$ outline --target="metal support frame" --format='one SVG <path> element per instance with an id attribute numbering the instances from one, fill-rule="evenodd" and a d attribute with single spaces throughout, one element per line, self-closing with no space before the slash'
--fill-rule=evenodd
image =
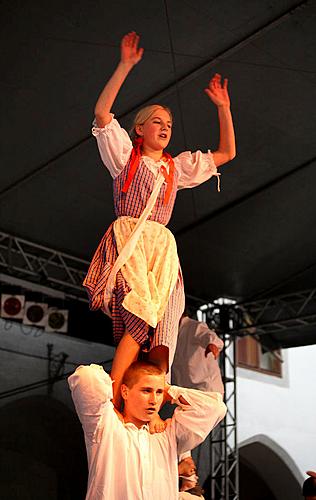
<path id="1" fill-rule="evenodd" d="M 49 289 L 62 291 L 65 297 L 87 301 L 86 293 L 82 286 L 82 283 L 88 268 L 89 262 L 59 251 L 26 240 L 0 231 L 0 270 L 13 278 L 20 278 L 33 285 L 43 285 Z M 234 315 L 238 311 L 239 317 L 238 321 L 234 320 L 234 327 L 230 329 L 230 333 L 238 335 L 253 334 L 255 329 L 257 335 L 268 334 L 280 332 L 311 325 L 316 325 L 316 288 L 303 291 L 281 295 L 276 297 L 250 301 L 236 306 Z M 211 311 L 218 308 L 218 304 L 208 303 L 209 316 Z"/>
<path id="2" fill-rule="evenodd" d="M 51 395 L 53 391 L 53 387 L 55 382 L 60 379 L 60 378 L 64 373 L 65 362 L 69 355 L 61 351 L 59 354 L 53 354 L 54 345 L 49 343 L 47 344 L 48 364 L 48 380 L 49 382 L 47 386 L 47 391 L 48 395 Z"/>
<path id="3" fill-rule="evenodd" d="M 210 460 L 211 468 L 209 481 L 211 500 L 238 500 L 239 476 L 236 401 L 236 341 L 239 336 L 251 335 L 259 342 L 262 335 L 285 332 L 295 328 L 296 330 L 307 326 L 316 325 L 316 288 L 240 304 L 228 304 L 215 302 L 209 303 L 202 308 L 202 318 L 223 340 L 224 346 L 220 359 L 220 364 L 225 390 L 224 401 L 227 406 L 227 416 L 212 433 L 210 437 Z"/>
<path id="4" fill-rule="evenodd" d="M 239 322 L 239 326 L 231 332 L 238 335 L 243 334 L 252 334 L 255 330 L 258 335 L 278 333 L 293 329 L 297 329 L 309 326 L 316 325 L 316 288 L 312 288 L 304 291 L 290 293 L 250 302 L 243 303 L 239 307 L 243 319 Z"/>
<path id="5" fill-rule="evenodd" d="M 1 232 L 0 233 L 0 269 L 14 277 L 21 278 L 31 283 L 44 285 L 55 290 L 63 290 L 65 297 L 87 301 L 86 293 L 82 286 L 82 283 L 89 265 L 87 261 L 47 247 L 33 243 L 24 239 Z"/>
<path id="6" fill-rule="evenodd" d="M 203 310 L 203 320 L 222 338 L 224 345 L 220 358 L 220 366 L 225 390 L 224 397 L 224 401 L 227 407 L 227 413 L 225 419 L 214 429 L 210 435 L 210 465 L 211 467 L 209 480 L 211 500 L 238 500 L 239 486 L 239 468 L 237 438 L 236 388 L 236 353 L 235 348 L 236 336 L 230 333 L 231 327 L 234 326 L 237 319 L 235 305 L 229 306 L 228 305 L 208 304 L 208 308 Z"/>

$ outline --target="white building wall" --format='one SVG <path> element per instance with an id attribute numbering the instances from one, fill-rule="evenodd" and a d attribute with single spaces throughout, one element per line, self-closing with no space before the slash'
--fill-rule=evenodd
<path id="1" fill-rule="evenodd" d="M 302 474 L 306 478 L 305 470 L 316 470 L 316 345 L 289 349 L 283 351 L 285 361 L 283 367 L 283 379 L 240 368 L 237 369 L 237 400 L 238 442 L 240 443 L 258 434 L 264 434 L 273 440 L 287 452 L 293 460 Z"/>

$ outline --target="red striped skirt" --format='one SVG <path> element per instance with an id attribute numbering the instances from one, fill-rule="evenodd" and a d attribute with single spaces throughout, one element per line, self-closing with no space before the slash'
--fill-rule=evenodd
<path id="1" fill-rule="evenodd" d="M 113 334 L 115 343 L 118 344 L 126 330 L 141 347 L 142 350 L 147 351 L 156 346 L 163 345 L 169 348 L 169 365 L 172 362 L 177 340 L 179 321 L 184 309 L 184 292 L 182 275 L 180 265 L 179 272 L 176 284 L 171 294 L 162 319 L 158 324 L 156 328 L 152 328 L 140 318 L 125 309 L 122 305 L 125 296 L 131 289 L 120 271 L 117 273 L 115 286 L 110 306 L 113 323 Z M 117 250 L 112 224 L 111 224 L 101 241 L 95 253 L 83 284 L 86 288 L 89 296 L 91 310 L 103 309 L 104 292 L 108 278 L 117 256 Z"/>

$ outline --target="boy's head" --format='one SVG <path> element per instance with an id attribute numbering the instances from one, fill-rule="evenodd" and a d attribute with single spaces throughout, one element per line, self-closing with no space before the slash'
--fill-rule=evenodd
<path id="1" fill-rule="evenodd" d="M 159 375 L 157 376 L 165 375 L 164 371 L 160 367 L 155 364 L 151 362 L 145 361 L 134 361 L 127 369 L 124 374 L 122 381 L 122 385 L 125 385 L 130 388 L 138 381 L 141 376 L 146 375 Z"/>
<path id="2" fill-rule="evenodd" d="M 124 411 L 123 411 L 125 422 L 129 422 L 134 423 L 139 428 L 143 425 L 148 423 L 158 412 L 163 401 L 165 384 L 165 373 L 156 365 L 152 363 L 143 361 L 136 361 L 127 369 L 123 377 L 121 388 L 121 392 L 124 403 Z"/>

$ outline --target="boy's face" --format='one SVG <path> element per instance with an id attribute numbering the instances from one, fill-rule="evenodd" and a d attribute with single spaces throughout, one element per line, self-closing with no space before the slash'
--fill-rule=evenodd
<path id="1" fill-rule="evenodd" d="M 130 388 L 123 384 L 122 387 L 122 396 L 124 400 L 124 418 L 125 422 L 131 422 L 139 428 L 143 425 L 148 423 L 158 412 L 163 401 L 164 394 L 165 380 L 164 374 L 158 375 L 142 374 L 134 385 Z"/>

